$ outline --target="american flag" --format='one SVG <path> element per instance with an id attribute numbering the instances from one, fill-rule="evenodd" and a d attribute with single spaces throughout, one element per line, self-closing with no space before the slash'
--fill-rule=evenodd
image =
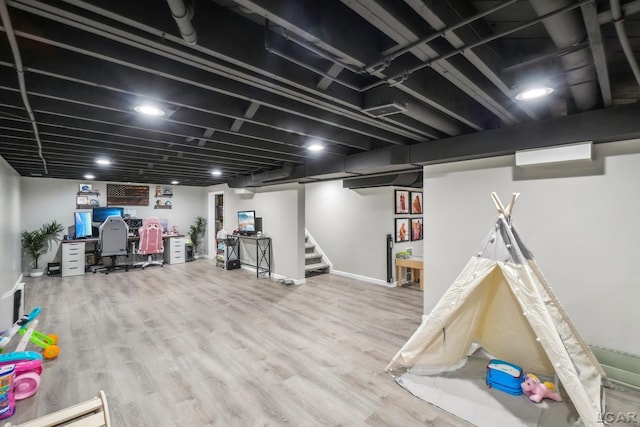
<path id="1" fill-rule="evenodd" d="M 107 184 L 107 196 L 116 197 L 125 197 L 126 195 L 126 185 Z"/>

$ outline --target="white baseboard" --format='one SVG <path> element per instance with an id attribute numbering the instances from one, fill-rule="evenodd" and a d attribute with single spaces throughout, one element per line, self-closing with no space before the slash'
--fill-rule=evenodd
<path id="1" fill-rule="evenodd" d="M 288 284 L 301 285 L 306 283 L 306 279 L 294 279 L 271 272 L 271 279 L 274 279 L 280 281 L 286 281 Z M 256 268 L 251 266 L 241 264 L 241 268 L 245 270 L 250 271 L 255 274 L 256 272 Z"/>
<path id="2" fill-rule="evenodd" d="M 394 283 L 389 283 L 383 280 L 373 278 L 369 277 L 341 271 L 332 269 L 330 274 L 335 274 L 341 276 L 374 284 L 389 287 L 396 287 L 395 281 Z"/>
<path id="3" fill-rule="evenodd" d="M 274 278 L 279 281 L 283 281 L 283 283 L 288 284 L 299 285 L 306 284 L 306 278 L 302 279 L 294 279 L 280 275 L 272 273 L 272 278 Z"/>

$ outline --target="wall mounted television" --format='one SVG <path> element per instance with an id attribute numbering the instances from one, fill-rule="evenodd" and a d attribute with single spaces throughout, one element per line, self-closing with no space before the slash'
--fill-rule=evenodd
<path id="1" fill-rule="evenodd" d="M 74 213 L 74 228 L 75 238 L 78 239 L 92 237 L 92 213 L 89 211 L 79 211 Z"/>
<path id="2" fill-rule="evenodd" d="M 245 235 L 252 235 L 256 233 L 255 222 L 255 210 L 245 210 L 243 211 L 238 211 L 238 233 Z"/>
<path id="3" fill-rule="evenodd" d="M 124 217 L 124 207 L 97 207 L 93 209 L 92 214 L 94 223 L 98 223 L 102 224 L 109 216 L 117 216 Z"/>

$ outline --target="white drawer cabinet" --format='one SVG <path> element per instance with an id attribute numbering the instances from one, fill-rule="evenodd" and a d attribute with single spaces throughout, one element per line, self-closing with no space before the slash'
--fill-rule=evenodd
<path id="1" fill-rule="evenodd" d="M 171 264 L 177 264 L 185 262 L 185 247 L 186 241 L 184 237 L 169 237 L 165 242 L 164 255 L 164 259 L 166 263 Z"/>
<path id="2" fill-rule="evenodd" d="M 85 242 L 74 242 L 72 243 L 62 243 L 62 265 L 61 272 L 62 276 L 66 276 L 83 275 L 85 272 Z"/>

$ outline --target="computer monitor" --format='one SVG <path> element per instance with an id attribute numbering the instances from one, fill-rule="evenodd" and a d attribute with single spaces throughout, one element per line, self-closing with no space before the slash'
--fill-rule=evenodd
<path id="1" fill-rule="evenodd" d="M 92 237 L 92 213 L 88 211 L 78 211 L 74 213 L 74 219 L 75 229 L 74 227 L 75 238 L 78 239 Z"/>
<path id="2" fill-rule="evenodd" d="M 244 211 L 238 211 L 238 233 L 246 235 L 252 235 L 256 233 L 255 222 L 255 210 L 246 210 Z"/>
<path id="3" fill-rule="evenodd" d="M 98 223 L 102 223 L 110 216 L 116 215 L 124 218 L 124 207 L 97 207 L 93 209 L 92 213 L 93 217 L 93 222 Z"/>

